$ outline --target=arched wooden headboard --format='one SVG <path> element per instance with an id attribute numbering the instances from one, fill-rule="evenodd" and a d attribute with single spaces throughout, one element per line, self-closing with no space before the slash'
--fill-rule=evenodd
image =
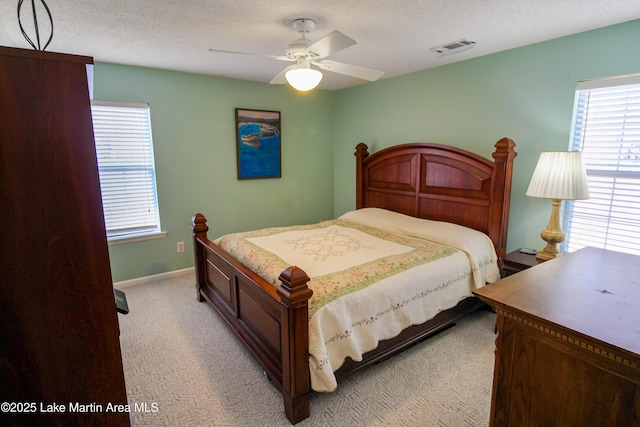
<path id="1" fill-rule="evenodd" d="M 503 138 L 494 145 L 493 162 L 469 151 L 449 146 L 426 143 L 410 143 L 390 147 L 369 155 L 367 145 L 363 143 L 357 145 L 355 155 L 357 159 L 356 172 L 356 208 L 378 207 L 421 218 L 455 223 L 484 232 L 493 240 L 498 257 L 503 258 L 506 252 L 513 161 L 516 156 L 514 140 Z"/>

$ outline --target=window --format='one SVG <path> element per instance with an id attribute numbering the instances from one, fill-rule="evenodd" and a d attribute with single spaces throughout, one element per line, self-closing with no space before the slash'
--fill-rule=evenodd
<path id="1" fill-rule="evenodd" d="M 101 101 L 92 101 L 92 113 L 101 189 L 107 235 L 109 242 L 163 236 L 160 229 L 149 108 L 147 104 L 118 103 Z"/>
<path id="2" fill-rule="evenodd" d="M 566 202 L 565 210 L 566 250 L 571 251 L 587 246 L 597 247 L 640 255 L 640 74 L 608 79 L 580 82 L 576 92 L 576 108 L 571 150 L 583 150 L 591 197 L 587 200 Z"/>

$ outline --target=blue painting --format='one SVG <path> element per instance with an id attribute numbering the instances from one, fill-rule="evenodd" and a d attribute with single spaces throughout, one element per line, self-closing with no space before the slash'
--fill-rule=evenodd
<path id="1" fill-rule="evenodd" d="M 281 177 L 281 135 L 280 112 L 258 110 L 236 109 L 236 116 L 237 136 L 236 140 L 238 163 L 238 179 L 270 178 Z"/>

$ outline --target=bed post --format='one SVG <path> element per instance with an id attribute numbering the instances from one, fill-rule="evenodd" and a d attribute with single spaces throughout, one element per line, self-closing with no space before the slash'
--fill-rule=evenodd
<path id="1" fill-rule="evenodd" d="M 202 245 L 198 243 L 198 240 L 207 240 L 207 232 L 209 228 L 206 223 L 207 219 L 200 213 L 198 213 L 192 217 L 192 222 L 191 226 L 193 239 L 194 257 L 196 276 L 196 282 L 197 300 L 201 302 L 205 300 L 204 299 L 200 291 L 201 286 L 203 286 L 205 282 L 205 257 L 203 251 Z"/>
<path id="2" fill-rule="evenodd" d="M 368 149 L 367 145 L 361 142 L 356 146 L 356 150 L 354 154 L 357 158 L 356 165 L 356 209 L 359 209 L 365 207 L 365 193 L 364 189 L 368 186 L 363 182 L 362 172 L 363 174 L 363 162 L 369 155 Z"/>
<path id="3" fill-rule="evenodd" d="M 500 188 L 504 191 L 496 191 L 492 189 L 492 194 L 496 199 L 492 201 L 492 210 L 490 213 L 490 227 L 489 234 L 492 238 L 496 247 L 497 254 L 501 263 L 506 254 L 508 223 L 510 204 L 511 186 L 513 167 L 513 161 L 517 154 L 514 149 L 516 145 L 514 141 L 508 138 L 501 138 L 495 145 L 496 150 L 492 155 L 495 160 L 495 165 L 493 173 L 492 182 L 493 188 Z"/>
<path id="4" fill-rule="evenodd" d="M 282 379 L 285 413 L 290 422 L 294 424 L 310 416 L 310 391 L 311 393 L 309 366 L 308 309 L 308 301 L 314 292 L 306 286 L 309 278 L 305 272 L 294 265 L 284 270 L 279 277 L 282 285 L 278 287 L 277 292 L 287 309 L 282 311 L 281 324 L 283 328 L 281 336 L 282 350 Z"/>

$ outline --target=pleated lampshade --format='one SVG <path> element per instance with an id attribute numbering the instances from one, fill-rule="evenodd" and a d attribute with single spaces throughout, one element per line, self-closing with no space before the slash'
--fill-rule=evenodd
<path id="1" fill-rule="evenodd" d="M 586 171 L 581 151 L 559 151 L 557 152 L 542 152 L 535 169 L 526 194 L 527 196 L 543 198 L 567 200 L 572 200 L 589 199 L 589 194 Z"/>

